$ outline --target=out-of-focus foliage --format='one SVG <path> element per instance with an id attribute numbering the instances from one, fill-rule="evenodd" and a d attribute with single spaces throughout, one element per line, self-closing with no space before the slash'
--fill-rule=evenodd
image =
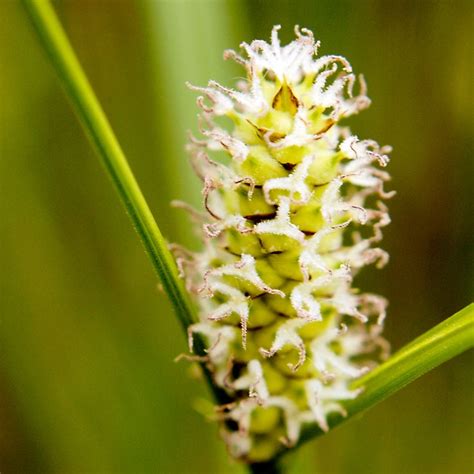
<path id="1" fill-rule="evenodd" d="M 0 472 L 100 472 L 227 473 L 231 468 L 213 426 L 194 410 L 197 399 L 207 396 L 203 385 L 189 378 L 186 363 L 173 364 L 174 357 L 186 349 L 185 340 L 126 216 L 62 93 L 18 2 L 6 0 L 0 4 L 0 264 L 1 268 L 0 365 Z M 398 195 L 390 204 L 393 223 L 386 231 L 385 247 L 391 254 L 391 264 L 383 271 L 370 270 L 361 275 L 360 286 L 388 296 L 391 302 L 386 332 L 395 349 L 468 303 L 472 282 L 472 160 L 472 37 L 473 9 L 469 1 L 255 1 L 133 1 L 63 0 L 56 5 L 71 39 L 166 236 L 192 245 L 192 234 L 183 211 L 169 209 L 169 200 L 179 198 L 199 204 L 199 189 L 183 152 L 186 129 L 196 127 L 194 94 L 185 89 L 184 80 L 204 84 L 210 77 L 231 85 L 239 70 L 221 61 L 222 50 L 257 37 L 268 37 L 272 24 L 283 24 L 282 36 L 290 40 L 294 23 L 310 27 L 323 42 L 321 52 L 347 55 L 357 72 L 365 73 L 373 108 L 350 122 L 354 132 L 394 145 L 390 169 Z M 472 472 L 473 409 L 471 404 L 472 376 L 469 368 L 473 358 L 468 354 L 453 360 L 353 422 L 306 446 L 294 465 L 295 472 L 360 473 Z"/>

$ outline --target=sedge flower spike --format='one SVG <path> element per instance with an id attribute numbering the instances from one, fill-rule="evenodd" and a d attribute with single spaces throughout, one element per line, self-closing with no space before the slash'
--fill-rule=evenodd
<path id="1" fill-rule="evenodd" d="M 195 254 L 175 246 L 178 264 L 200 308 L 200 321 L 189 327 L 190 348 L 195 334 L 200 334 L 206 345 L 205 361 L 216 385 L 227 392 L 233 402 L 217 408 L 216 413 L 231 454 L 248 462 L 263 462 L 297 443 L 305 424 L 316 424 L 324 431 L 328 430 L 328 413 L 344 411 L 341 402 L 356 397 L 359 392 L 351 389 L 351 382 L 387 355 L 387 344 L 381 334 L 387 300 L 379 296 L 360 292 L 353 285 L 354 276 L 367 264 L 385 265 L 388 255 L 376 246 L 389 219 L 383 199 L 391 196 L 382 188 L 390 176 L 379 168 L 387 166 L 389 147 L 380 147 L 375 141 L 357 138 L 340 122 L 370 105 L 363 77 L 356 78 L 346 58 L 334 55 L 317 57 L 318 44 L 310 30 L 295 28 L 296 40 L 281 47 L 276 25 L 272 31 L 270 43 L 260 40 L 241 44 L 245 56 L 226 50 L 224 58 L 232 58 L 245 68 L 247 77 L 231 90 L 211 80 L 207 87 L 189 86 L 199 92 L 201 138 L 191 137 L 188 147 L 196 174 L 202 179 L 205 213 L 193 212 L 193 219 L 198 221 L 205 250 Z"/>

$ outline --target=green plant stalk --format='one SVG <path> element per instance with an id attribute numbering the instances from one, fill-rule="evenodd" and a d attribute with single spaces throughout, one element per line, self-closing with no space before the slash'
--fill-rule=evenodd
<path id="1" fill-rule="evenodd" d="M 24 5 L 35 27 L 40 39 L 79 118 L 101 159 L 114 184 L 164 288 L 184 328 L 195 321 L 194 311 L 179 275 L 173 258 L 168 249 L 167 244 L 156 223 L 126 159 L 124 154 L 84 72 L 52 7 L 48 0 L 23 0 Z"/>
<path id="2" fill-rule="evenodd" d="M 328 425 L 332 428 L 373 406 L 380 402 L 431 370 L 465 351 L 474 347 L 474 302 L 409 343 L 378 367 L 354 382 L 353 388 L 363 388 L 363 392 L 356 399 L 343 403 L 347 412 L 347 416 L 336 414 L 330 418 Z M 319 428 L 312 427 L 305 430 L 298 444 L 301 444 L 324 433 Z"/>
<path id="3" fill-rule="evenodd" d="M 23 4 L 37 32 L 43 46 L 87 134 L 92 142 L 126 209 L 136 230 L 140 237 L 150 260 L 185 332 L 188 326 L 197 320 L 194 309 L 187 294 L 172 255 L 144 197 L 116 137 L 84 72 L 49 0 L 23 0 Z M 204 374 L 214 396 L 219 403 L 227 403 L 229 400 L 226 394 L 212 383 L 211 377 L 204 365 L 202 365 Z M 200 337 L 195 337 L 195 349 L 198 354 L 204 354 L 204 345 Z"/>
<path id="4" fill-rule="evenodd" d="M 249 465 L 249 470 L 250 474 L 283 474 L 287 471 L 284 468 L 281 463 L 281 459 L 278 458 L 267 462 L 261 463 L 257 463 Z"/>
<path id="5" fill-rule="evenodd" d="M 46 51 L 86 131 L 97 150 L 142 241 L 155 270 L 158 275 L 182 325 L 185 329 L 196 320 L 193 309 L 170 252 L 106 117 L 80 65 L 61 25 L 48 0 L 22 0 Z M 474 304 L 471 304 L 410 343 L 380 366 L 355 382 L 354 388 L 363 387 L 364 391 L 359 397 L 344 404 L 348 416 L 333 415 L 328 422 L 331 428 L 378 403 L 435 367 L 474 346 Z M 280 473 L 279 460 L 263 465 L 256 464 L 249 467 L 252 473 Z M 299 445 L 323 433 L 318 428 L 312 427 L 303 432 Z M 217 392 L 210 379 L 208 379 L 219 401 L 225 400 L 225 395 Z"/>

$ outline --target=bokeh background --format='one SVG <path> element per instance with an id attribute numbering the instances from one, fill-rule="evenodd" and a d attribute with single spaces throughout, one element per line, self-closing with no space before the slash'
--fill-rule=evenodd
<path id="1" fill-rule="evenodd" d="M 185 339 L 136 236 L 49 65 L 17 0 L 0 1 L 0 279 L 0 469 L 1 473 L 156 473 L 183 474 L 244 472 L 240 466 L 229 462 L 213 425 L 205 422 L 199 411 L 208 393 L 200 382 L 191 379 L 186 362 L 173 363 L 174 356 L 186 350 Z M 211 77 L 229 85 L 243 72 L 222 61 L 222 50 L 257 37 L 268 38 L 272 24 L 281 23 L 283 40 L 291 40 L 293 24 L 310 27 L 322 41 L 322 53 L 344 54 L 366 76 L 373 106 L 350 122 L 355 133 L 395 146 L 390 167 L 397 196 L 390 204 L 393 223 L 386 231 L 385 246 L 392 256 L 387 269 L 366 271 L 359 280 L 361 287 L 387 295 L 391 303 L 385 334 L 396 349 L 470 302 L 473 293 L 472 120 L 473 3 L 468 0 L 431 0 L 185 1 L 65 0 L 54 3 L 81 61 L 107 113 L 159 223 L 168 239 L 196 246 L 184 213 L 169 208 L 169 200 L 179 198 L 200 205 L 199 183 L 192 175 L 184 150 L 187 129 L 196 129 L 195 94 L 185 88 L 185 80 L 202 85 Z M 465 354 L 429 374 L 364 415 L 304 447 L 292 465 L 295 473 L 365 474 L 468 473 L 474 470 L 473 454 L 472 354 Z"/>

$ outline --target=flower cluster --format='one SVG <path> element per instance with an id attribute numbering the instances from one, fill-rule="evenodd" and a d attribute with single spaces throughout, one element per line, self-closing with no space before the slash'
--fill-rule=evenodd
<path id="1" fill-rule="evenodd" d="M 339 122 L 370 105 L 363 77 L 356 78 L 346 58 L 333 55 L 317 57 L 318 44 L 309 30 L 295 27 L 296 39 L 286 46 L 279 45 L 278 26 L 273 28 L 270 43 L 260 40 L 241 44 L 245 57 L 228 50 L 224 55 L 245 67 L 247 78 L 231 90 L 211 80 L 207 87 L 189 86 L 201 93 L 197 101 L 202 111 L 200 117 L 201 139 L 191 137 L 189 147 L 195 172 L 202 179 L 205 213 L 192 212 L 199 222 L 205 249 L 195 254 L 175 246 L 178 263 L 191 293 L 195 293 L 200 309 L 200 321 L 189 328 L 189 342 L 192 351 L 194 334 L 200 334 L 206 345 L 205 361 L 217 386 L 226 391 L 233 402 L 216 409 L 231 454 L 252 463 L 268 460 L 285 447 L 297 444 L 304 425 L 316 423 L 323 430 L 328 430 L 327 414 L 344 411 L 340 402 L 356 397 L 359 392 L 350 388 L 351 381 L 370 369 L 389 350 L 381 335 L 387 300 L 377 295 L 359 292 L 353 285 L 353 278 L 363 266 L 374 263 L 381 268 L 389 256 L 376 245 L 390 219 L 381 200 L 390 196 L 382 188 L 389 175 L 379 168 L 387 166 L 389 148 L 355 136 Z"/>

